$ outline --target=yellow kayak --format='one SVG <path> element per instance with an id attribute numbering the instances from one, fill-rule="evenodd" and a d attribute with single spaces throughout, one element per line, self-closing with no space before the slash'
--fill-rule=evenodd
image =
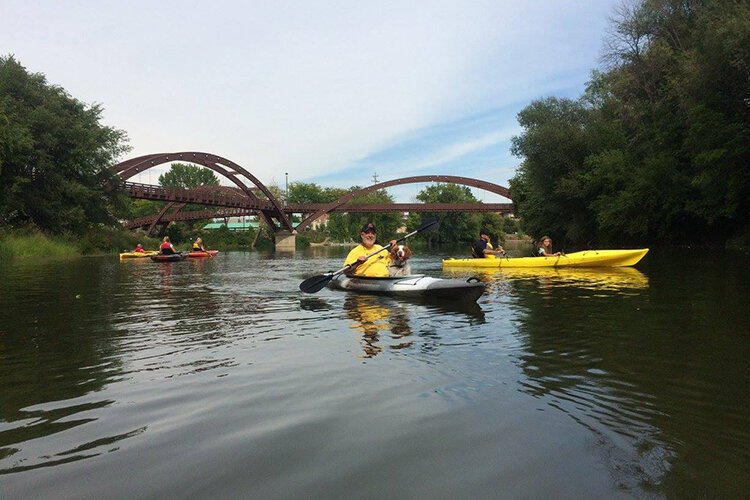
<path id="1" fill-rule="evenodd" d="M 137 252 L 124 252 L 119 254 L 119 258 L 121 259 L 142 258 L 146 258 L 152 255 L 158 254 L 158 251 L 146 251 L 145 253 Z"/>
<path id="2" fill-rule="evenodd" d="M 444 268 L 504 268 L 517 267 L 521 268 L 544 267 L 610 267 L 633 266 L 645 256 L 649 249 L 620 250 L 588 250 L 559 256 L 541 257 L 508 257 L 459 259 L 451 258 L 442 260 Z"/>

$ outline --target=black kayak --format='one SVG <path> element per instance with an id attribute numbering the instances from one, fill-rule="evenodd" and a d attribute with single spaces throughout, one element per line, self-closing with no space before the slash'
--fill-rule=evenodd
<path id="1" fill-rule="evenodd" d="M 367 277 L 361 276 L 349 277 L 342 274 L 331 280 L 328 288 L 364 293 L 431 299 L 475 302 L 485 292 L 485 284 L 476 278 L 462 279 L 444 279 L 428 277 L 423 275 L 414 275 L 402 277 Z"/>
<path id="2" fill-rule="evenodd" d="M 187 259 L 187 254 L 179 253 L 173 254 L 158 254 L 150 256 L 151 260 L 158 262 L 170 262 L 181 261 Z"/>

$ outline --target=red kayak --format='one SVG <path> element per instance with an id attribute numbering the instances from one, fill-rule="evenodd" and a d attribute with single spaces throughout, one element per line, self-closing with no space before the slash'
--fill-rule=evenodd
<path id="1" fill-rule="evenodd" d="M 187 253 L 187 256 L 191 258 L 203 258 L 212 257 L 216 255 L 220 251 L 216 250 L 210 250 L 206 251 L 192 251 Z"/>

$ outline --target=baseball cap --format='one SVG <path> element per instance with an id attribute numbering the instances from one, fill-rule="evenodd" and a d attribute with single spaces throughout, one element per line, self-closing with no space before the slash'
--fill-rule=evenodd
<path id="1" fill-rule="evenodd" d="M 361 232 L 365 233 L 369 231 L 371 231 L 375 233 L 377 232 L 375 226 L 371 222 L 367 222 L 369 223 L 364 224 L 362 228 Z"/>

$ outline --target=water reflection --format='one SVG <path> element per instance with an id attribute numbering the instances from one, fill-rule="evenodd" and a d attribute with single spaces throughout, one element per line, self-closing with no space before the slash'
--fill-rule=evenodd
<path id="1" fill-rule="evenodd" d="M 614 267 L 612 268 L 507 268 L 497 269 L 479 268 L 461 271 L 460 269 L 447 268 L 445 272 L 450 275 L 463 276 L 468 274 L 489 277 L 494 281 L 498 279 L 531 281 L 539 283 L 543 287 L 553 287 L 568 286 L 591 290 L 642 290 L 648 288 L 649 284 L 648 276 L 633 267 Z"/>
<path id="2" fill-rule="evenodd" d="M 364 357 L 369 358 L 379 354 L 383 348 L 380 344 L 380 332 L 389 332 L 392 343 L 387 346 L 391 349 L 402 349 L 410 346 L 414 343 L 405 338 L 411 336 L 411 329 L 407 310 L 402 306 L 395 304 L 385 305 L 379 297 L 361 294 L 348 294 L 344 302 L 344 309 L 348 317 L 352 322 L 349 327 L 356 332 L 361 333 L 361 345 Z"/>

